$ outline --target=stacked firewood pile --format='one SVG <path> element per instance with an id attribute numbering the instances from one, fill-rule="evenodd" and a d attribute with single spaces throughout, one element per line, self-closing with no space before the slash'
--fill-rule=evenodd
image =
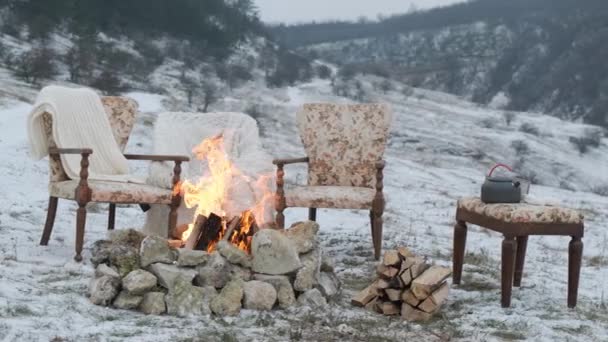
<path id="1" fill-rule="evenodd" d="M 408 248 L 403 247 L 385 252 L 382 262 L 376 268 L 377 277 L 372 284 L 356 295 L 352 300 L 352 304 L 386 315 L 401 315 L 406 321 L 427 321 L 438 311 L 447 298 L 449 290 L 449 286 L 446 280 L 451 274 L 450 269 L 438 266 L 430 266 L 425 259 L 415 256 Z"/>

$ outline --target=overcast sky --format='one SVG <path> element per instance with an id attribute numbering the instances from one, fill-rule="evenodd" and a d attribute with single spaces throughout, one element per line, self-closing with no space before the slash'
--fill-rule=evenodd
<path id="1" fill-rule="evenodd" d="M 420 9 L 450 4 L 463 1 L 464 0 L 255 0 L 260 12 L 263 21 L 272 23 L 281 22 L 292 23 L 306 21 L 322 21 L 332 19 L 348 19 L 355 20 L 361 16 L 365 16 L 370 19 L 375 19 L 378 14 L 384 14 L 405 13 L 413 6 Z"/>

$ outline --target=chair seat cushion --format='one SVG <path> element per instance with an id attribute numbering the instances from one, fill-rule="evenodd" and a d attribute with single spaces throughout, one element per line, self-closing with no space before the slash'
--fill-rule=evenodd
<path id="1" fill-rule="evenodd" d="M 285 190 L 286 203 L 288 207 L 332 208 L 343 209 L 370 209 L 376 192 L 374 189 L 359 187 L 335 186 L 302 186 Z"/>
<path id="2" fill-rule="evenodd" d="M 505 222 L 512 223 L 539 223 L 548 224 L 552 223 L 567 224 L 578 224 L 582 223 L 584 218 L 582 214 L 575 210 L 561 207 L 523 203 L 509 204 L 487 204 L 482 202 L 480 198 L 463 198 L 458 201 L 458 208 L 481 215 Z"/>
<path id="3" fill-rule="evenodd" d="M 92 191 L 92 202 L 122 203 L 171 204 L 172 190 L 165 189 L 145 184 L 141 184 L 91 180 L 87 182 Z M 52 182 L 49 185 L 50 196 L 68 199 L 75 199 L 75 191 L 78 185 L 79 180 L 68 180 L 70 181 Z"/>

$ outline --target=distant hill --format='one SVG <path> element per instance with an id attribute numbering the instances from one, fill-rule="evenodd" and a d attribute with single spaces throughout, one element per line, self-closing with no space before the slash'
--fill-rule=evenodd
<path id="1" fill-rule="evenodd" d="M 271 33 L 279 40 L 288 46 L 340 65 L 348 70 L 341 74 L 370 73 L 391 76 L 416 86 L 449 92 L 479 102 L 510 110 L 541 111 L 572 120 L 580 120 L 608 127 L 608 2 L 601 0 L 476 0 L 441 8 L 395 16 L 376 22 L 335 22 L 271 27 Z"/>

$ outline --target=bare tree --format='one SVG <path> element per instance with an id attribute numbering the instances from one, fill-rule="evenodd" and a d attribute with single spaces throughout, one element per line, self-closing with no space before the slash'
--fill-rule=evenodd
<path id="1" fill-rule="evenodd" d="M 201 89 L 203 100 L 203 107 L 201 110 L 203 113 L 207 112 L 210 105 L 218 100 L 217 89 L 215 85 L 210 82 L 205 82 L 201 85 Z"/>

